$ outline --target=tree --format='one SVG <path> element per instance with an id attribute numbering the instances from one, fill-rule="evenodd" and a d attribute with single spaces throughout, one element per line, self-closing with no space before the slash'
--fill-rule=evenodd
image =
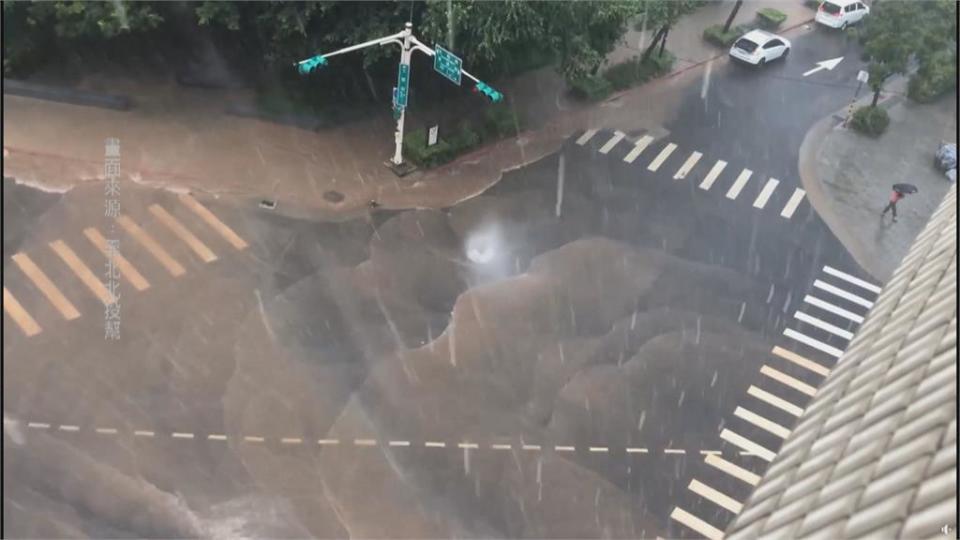
<path id="1" fill-rule="evenodd" d="M 659 54 L 663 53 L 668 35 L 670 30 L 680 17 L 704 4 L 703 0 L 641 0 L 639 10 L 644 18 L 644 23 L 647 28 L 657 28 L 656 32 L 642 55 L 643 60 L 648 60 L 654 49 L 659 46 Z"/>
<path id="2" fill-rule="evenodd" d="M 743 0 L 736 0 L 734 5 L 723 27 L 723 33 L 726 34 L 729 30 L 729 29 L 739 10 L 742 4 Z"/>

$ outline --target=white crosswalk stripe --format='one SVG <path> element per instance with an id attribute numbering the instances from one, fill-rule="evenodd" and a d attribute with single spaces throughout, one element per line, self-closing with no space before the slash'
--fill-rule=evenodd
<path id="1" fill-rule="evenodd" d="M 826 322 L 820 319 L 799 311 L 794 312 L 794 317 L 801 321 L 840 337 L 849 340 L 853 338 L 853 333 L 844 329 Z"/>
<path id="2" fill-rule="evenodd" d="M 644 135 L 635 145 L 633 149 L 624 157 L 623 161 L 629 163 L 633 163 L 639 156 L 649 145 L 654 139 L 652 136 Z"/>
<path id="3" fill-rule="evenodd" d="M 656 172 L 660 167 L 669 157 L 677 147 L 677 145 L 673 143 L 668 143 L 661 151 L 652 162 L 648 165 L 648 170 L 652 172 Z"/>
<path id="4" fill-rule="evenodd" d="M 740 448 L 740 449 L 757 456 L 768 462 L 772 462 L 776 455 L 774 452 L 728 429 L 723 429 L 720 434 L 720 438 Z"/>
<path id="5" fill-rule="evenodd" d="M 619 131 L 616 131 L 611 139 L 600 148 L 599 152 L 602 154 L 606 154 L 610 152 L 626 135 L 626 134 Z"/>
<path id="6" fill-rule="evenodd" d="M 802 408 L 793 404 L 758 387 L 751 385 L 748 389 L 747 393 L 754 397 L 788 413 L 796 417 L 800 417 L 803 412 Z"/>
<path id="7" fill-rule="evenodd" d="M 736 199 L 752 175 L 752 170 L 744 168 L 726 194 L 726 197 L 732 200 Z"/>
<path id="8" fill-rule="evenodd" d="M 743 407 L 737 407 L 734 412 L 734 415 L 750 423 L 783 439 L 786 439 L 790 433 L 789 429 Z"/>
<path id="9" fill-rule="evenodd" d="M 857 323 L 857 324 L 861 324 L 865 319 L 861 316 L 818 298 L 810 295 L 806 295 L 803 300 L 805 302 L 824 310 Z"/>
<path id="10" fill-rule="evenodd" d="M 823 269 L 824 272 L 844 280 L 852 284 L 857 285 L 871 292 L 878 294 L 881 292 L 881 288 L 863 280 L 829 266 L 824 266 Z"/>
<path id="11" fill-rule="evenodd" d="M 841 357 L 843 353 L 841 349 L 831 346 L 823 342 L 808 336 L 792 329 L 786 328 L 783 333 L 785 336 L 807 345 L 837 358 Z"/>
<path id="12" fill-rule="evenodd" d="M 787 219 L 791 218 L 805 195 L 805 191 L 797 187 L 782 210 L 780 215 Z"/>
<path id="13" fill-rule="evenodd" d="M 759 484 L 761 477 L 716 455 L 710 454 L 705 459 L 706 463 L 750 485 L 755 486 Z"/>
<path id="14" fill-rule="evenodd" d="M 700 152 L 694 151 L 677 171 L 672 178 L 676 180 L 684 179 L 703 156 Z"/>
<path id="15" fill-rule="evenodd" d="M 701 189 L 708 190 L 710 189 L 726 166 L 726 162 L 722 160 L 718 160 L 713 166 L 699 186 Z"/>
<path id="16" fill-rule="evenodd" d="M 723 531 L 717 528 L 688 512 L 676 506 L 670 514 L 670 518 L 686 526 L 692 530 L 702 535 L 710 540 L 721 540 L 725 537 Z"/>
<path id="17" fill-rule="evenodd" d="M 866 308 L 872 308 L 873 302 L 870 301 L 825 282 L 821 280 L 815 280 L 813 286 L 820 289 L 833 294 L 839 297 Z"/>
<path id="18" fill-rule="evenodd" d="M 796 353 L 778 346 L 776 346 L 771 350 L 772 354 L 776 355 L 788 361 L 824 377 L 830 373 L 830 369 L 827 368 Z"/>
<path id="19" fill-rule="evenodd" d="M 774 380 L 792 388 L 811 397 L 816 394 L 816 388 L 771 367 L 765 365 L 761 367 L 760 373 Z"/>
<path id="20" fill-rule="evenodd" d="M 778 185 L 780 181 L 774 178 L 770 178 L 759 193 L 753 204 L 754 208 L 763 209 L 767 203 L 770 197 Z"/>
<path id="21" fill-rule="evenodd" d="M 743 505 L 731 497 L 695 479 L 689 483 L 688 489 L 704 498 L 733 513 L 738 514 L 742 511 Z"/>
<path id="22" fill-rule="evenodd" d="M 599 130 L 597 129 L 590 129 L 586 131 L 577 139 L 576 144 L 581 146 L 587 143 Z"/>

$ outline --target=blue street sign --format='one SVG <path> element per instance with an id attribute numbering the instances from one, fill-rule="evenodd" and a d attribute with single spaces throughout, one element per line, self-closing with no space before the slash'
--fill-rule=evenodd
<path id="1" fill-rule="evenodd" d="M 399 65 L 398 80 L 396 90 L 395 102 L 396 108 L 406 108 L 408 100 L 409 78 L 409 65 L 403 64 Z"/>
<path id="2" fill-rule="evenodd" d="M 434 67 L 435 70 L 458 86 L 461 84 L 462 60 L 449 51 L 438 45 L 435 46 Z"/>

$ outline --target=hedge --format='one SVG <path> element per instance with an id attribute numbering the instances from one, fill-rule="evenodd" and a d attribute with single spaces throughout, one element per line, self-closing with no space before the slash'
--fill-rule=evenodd
<path id="1" fill-rule="evenodd" d="M 607 97 L 613 91 L 613 87 L 607 79 L 601 76 L 585 76 L 569 82 L 572 93 L 576 98 L 592 102 L 601 100 Z"/>
<path id="2" fill-rule="evenodd" d="M 776 9 L 767 7 L 758 10 L 756 16 L 760 26 L 769 30 L 773 30 L 779 27 L 787 18 L 786 14 Z"/>
<path id="3" fill-rule="evenodd" d="M 908 85 L 908 98 L 921 103 L 928 103 L 934 101 L 957 87 L 957 57 L 952 51 L 940 51 L 924 62 L 919 69 L 911 78 Z"/>
<path id="4" fill-rule="evenodd" d="M 474 129 L 472 121 L 462 120 L 451 134 L 439 136 L 434 146 L 427 146 L 427 132 L 423 129 L 417 129 L 404 136 L 404 155 L 420 167 L 429 168 L 447 163 L 476 148 L 486 141 L 496 140 L 517 135 L 520 129 L 518 120 L 505 102 L 488 107 L 484 112 L 480 131 Z"/>
<path id="5" fill-rule="evenodd" d="M 856 130 L 873 137 L 877 137 L 885 131 L 889 124 L 889 117 L 887 112 L 884 108 L 876 106 L 866 106 L 857 109 L 853 114 L 851 121 L 851 127 Z"/>
<path id="6" fill-rule="evenodd" d="M 729 47 L 748 30 L 745 26 L 739 26 L 731 27 L 725 34 L 722 30 L 724 25 L 718 24 L 706 28 L 703 33 L 703 39 L 708 42 L 723 48 Z"/>
<path id="7" fill-rule="evenodd" d="M 607 80 L 615 91 L 623 90 L 648 81 L 669 72 L 672 68 L 676 57 L 666 49 L 662 55 L 654 54 L 645 62 L 639 57 L 634 57 L 629 60 L 613 65 L 603 73 L 603 78 Z"/>

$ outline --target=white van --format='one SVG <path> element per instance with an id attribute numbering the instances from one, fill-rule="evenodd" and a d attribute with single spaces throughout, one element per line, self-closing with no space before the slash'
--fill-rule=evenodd
<path id="1" fill-rule="evenodd" d="M 849 26 L 858 23 L 870 12 L 869 7 L 864 4 L 864 0 L 825 0 L 819 7 L 815 18 L 816 22 L 832 28 L 846 29 Z"/>

